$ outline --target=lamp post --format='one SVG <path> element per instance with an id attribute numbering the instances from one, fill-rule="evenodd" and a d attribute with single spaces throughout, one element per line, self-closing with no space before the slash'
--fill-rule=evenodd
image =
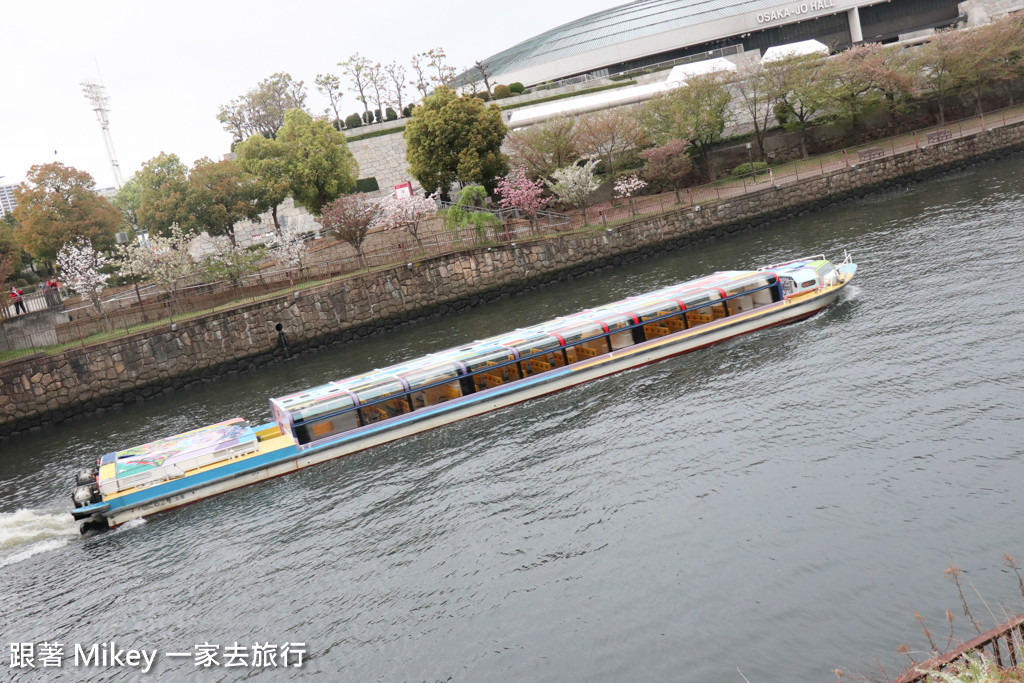
<path id="1" fill-rule="evenodd" d="M 755 178 L 754 174 L 754 170 L 752 156 L 752 146 L 750 142 L 747 142 L 745 145 L 748 156 L 748 162 L 752 178 Z"/>

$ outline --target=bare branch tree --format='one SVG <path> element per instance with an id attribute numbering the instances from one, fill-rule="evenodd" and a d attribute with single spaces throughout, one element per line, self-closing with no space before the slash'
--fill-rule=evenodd
<path id="1" fill-rule="evenodd" d="M 328 73 L 326 74 L 318 74 L 315 78 L 315 83 L 318 91 L 327 97 L 330 103 L 329 107 L 324 109 L 325 113 L 330 114 L 333 110 L 334 118 L 334 127 L 340 131 L 342 123 L 339 110 L 339 105 L 343 95 L 340 85 L 340 80 L 338 76 Z"/>
<path id="2" fill-rule="evenodd" d="M 344 62 L 337 63 L 342 69 L 342 73 L 350 79 L 354 86 L 353 92 L 358 94 L 356 99 L 364 104 L 364 111 L 369 112 L 368 99 L 367 94 L 370 84 L 369 77 L 370 61 L 357 52 Z"/>

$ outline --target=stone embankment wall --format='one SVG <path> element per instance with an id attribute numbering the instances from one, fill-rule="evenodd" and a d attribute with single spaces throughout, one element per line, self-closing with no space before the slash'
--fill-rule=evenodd
<path id="1" fill-rule="evenodd" d="M 693 244 L 724 238 L 792 215 L 877 190 L 1024 150 L 1024 124 L 1018 124 L 869 162 L 821 177 L 787 183 L 696 210 L 685 209 L 584 235 L 498 248 L 480 249 L 374 273 L 187 322 L 50 357 L 38 356 L 0 365 L 0 437 L 40 428 L 75 416 L 106 409 L 193 384 L 211 381 L 220 375 L 256 368 L 279 357 L 376 334 L 419 319 L 440 316 L 497 298 Z"/>

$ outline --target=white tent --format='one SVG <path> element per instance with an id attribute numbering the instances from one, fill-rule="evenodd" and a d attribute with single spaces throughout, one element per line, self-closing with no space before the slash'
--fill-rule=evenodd
<path id="1" fill-rule="evenodd" d="M 767 49 L 761 59 L 761 64 L 780 61 L 789 57 L 819 54 L 825 56 L 829 54 L 828 47 L 816 40 L 812 39 L 778 46 L 774 46 Z"/>
<path id="2" fill-rule="evenodd" d="M 713 59 L 674 66 L 665 82 L 671 87 L 677 87 L 685 84 L 689 78 L 715 72 L 734 72 L 738 69 L 735 64 L 727 59 L 719 57 Z"/>

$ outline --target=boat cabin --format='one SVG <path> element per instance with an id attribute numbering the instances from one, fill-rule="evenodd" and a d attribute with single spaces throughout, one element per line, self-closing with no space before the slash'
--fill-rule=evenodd
<path id="1" fill-rule="evenodd" d="M 588 361 L 627 347 L 714 324 L 784 300 L 787 294 L 782 285 L 787 277 L 798 289 L 811 280 L 784 268 L 786 272 L 748 271 L 720 272 L 701 278 L 466 345 L 294 394 L 270 400 L 273 415 L 283 434 L 292 434 L 299 444 L 310 444 L 386 420 L 480 392 L 487 391 Z M 820 278 L 812 267 L 815 289 Z M 803 274 L 804 263 L 796 270 Z"/>

